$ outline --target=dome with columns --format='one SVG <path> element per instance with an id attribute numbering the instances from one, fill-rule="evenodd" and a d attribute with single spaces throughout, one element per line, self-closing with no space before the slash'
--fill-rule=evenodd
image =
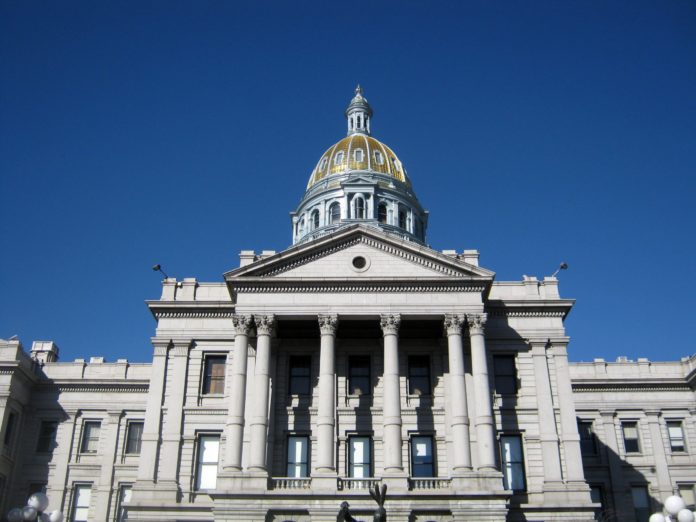
<path id="1" fill-rule="evenodd" d="M 354 96 L 345 112 L 347 123 L 347 136 L 330 147 L 320 158 L 310 177 L 305 194 L 296 212 L 292 212 L 293 228 L 293 244 L 317 238 L 344 226 L 360 223 L 379 228 L 408 240 L 424 243 L 428 214 L 421 206 L 413 192 L 411 183 L 404 166 L 392 149 L 380 141 L 371 136 L 372 109 L 363 94 L 362 88 L 358 85 Z"/>

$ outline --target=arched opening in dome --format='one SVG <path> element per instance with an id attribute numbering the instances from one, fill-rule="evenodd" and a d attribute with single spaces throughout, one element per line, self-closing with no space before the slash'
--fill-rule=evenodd
<path id="1" fill-rule="evenodd" d="M 355 202 L 354 209 L 355 207 L 354 218 L 357 219 L 365 219 L 365 203 L 364 199 L 360 196 L 355 196 Z"/>
<path id="2" fill-rule="evenodd" d="M 329 220 L 330 224 L 335 224 L 340 222 L 341 216 L 341 210 L 339 202 L 335 202 L 330 205 L 329 210 Z"/>
<path id="3" fill-rule="evenodd" d="M 314 210 L 311 215 L 311 219 L 312 227 L 313 230 L 319 228 L 320 224 L 320 219 L 319 212 L 318 210 Z"/>
<path id="4" fill-rule="evenodd" d="M 406 211 L 400 207 L 398 217 L 398 224 L 399 228 L 406 229 L 407 227 L 407 222 Z"/>
<path id="5" fill-rule="evenodd" d="M 378 207 L 378 222 L 381 223 L 386 224 L 387 222 L 387 205 L 384 203 L 380 203 Z"/>

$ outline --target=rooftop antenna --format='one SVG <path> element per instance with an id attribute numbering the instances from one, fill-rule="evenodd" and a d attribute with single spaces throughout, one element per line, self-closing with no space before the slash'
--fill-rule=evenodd
<path id="1" fill-rule="evenodd" d="M 567 270 L 568 268 L 568 264 L 564 262 L 562 262 L 556 270 L 551 276 L 552 277 L 556 277 L 558 273 L 562 270 Z"/>
<path id="2" fill-rule="evenodd" d="M 164 272 L 160 264 L 155 264 L 152 268 L 153 271 L 159 272 L 163 275 L 165 279 L 168 279 L 168 275 Z"/>

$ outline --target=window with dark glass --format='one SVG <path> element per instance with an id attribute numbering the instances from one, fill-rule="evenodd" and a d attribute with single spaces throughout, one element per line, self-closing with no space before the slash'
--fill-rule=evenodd
<path id="1" fill-rule="evenodd" d="M 142 421 L 130 421 L 127 426 L 127 436 L 125 454 L 140 454 L 144 424 Z"/>
<path id="2" fill-rule="evenodd" d="M 400 210 L 398 214 L 399 227 L 403 229 L 406 229 L 406 212 L 402 210 Z"/>
<path id="3" fill-rule="evenodd" d="M 357 197 L 355 201 L 355 218 L 358 219 L 364 219 L 365 215 L 365 203 L 364 201 L 361 197 Z"/>
<path id="4" fill-rule="evenodd" d="M 378 219 L 379 223 L 387 223 L 387 208 L 386 204 L 382 203 L 378 205 Z"/>
<path id="5" fill-rule="evenodd" d="M 100 421 L 85 421 L 83 427 L 83 431 L 81 445 L 81 453 L 96 453 L 98 449 L 101 423 Z"/>
<path id="6" fill-rule="evenodd" d="M 626 453 L 640 453 L 640 447 L 638 429 L 638 422 L 623 422 L 622 425 L 623 441 L 624 439 L 624 446 Z"/>
<path id="7" fill-rule="evenodd" d="M 312 213 L 312 223 L 313 229 L 315 229 L 319 228 L 320 224 L 320 220 L 319 211 L 315 209 Z"/>
<path id="8" fill-rule="evenodd" d="M 636 522 L 646 522 L 649 520 L 650 512 L 650 503 L 648 490 L 646 486 L 633 486 L 631 489 L 635 518 Z"/>
<path id="9" fill-rule="evenodd" d="M 287 477 L 299 478 L 308 477 L 309 466 L 308 461 L 309 450 L 308 452 L 309 438 L 306 436 L 299 436 L 293 435 L 288 437 L 287 458 Z"/>
<path id="10" fill-rule="evenodd" d="M 120 486 L 119 493 L 117 515 L 117 521 L 122 522 L 127 520 L 125 505 L 131 501 L 132 493 L 132 484 L 125 484 Z"/>
<path id="11" fill-rule="evenodd" d="M 204 370 L 204 374 L 202 390 L 202 394 L 224 394 L 225 379 L 226 357 L 223 355 L 208 355 L 205 357 Z"/>
<path id="12" fill-rule="evenodd" d="M 290 356 L 289 373 L 289 393 L 292 395 L 306 395 L 310 394 L 311 388 L 311 356 Z"/>
<path id="13" fill-rule="evenodd" d="M 515 364 L 515 355 L 493 355 L 494 385 L 496 393 L 501 394 L 508 394 L 513 395 L 517 393 L 517 376 Z"/>
<path id="14" fill-rule="evenodd" d="M 349 477 L 354 478 L 366 478 L 372 476 L 371 461 L 372 450 L 371 449 L 371 438 L 363 436 L 351 436 L 349 439 Z"/>
<path id="15" fill-rule="evenodd" d="M 596 438 L 593 429 L 593 423 L 590 421 L 578 421 L 578 429 L 580 437 L 581 453 L 585 456 L 593 456 L 597 454 L 597 447 Z"/>
<path id="16" fill-rule="evenodd" d="M 5 429 L 4 440 L 4 445 L 8 446 L 11 444 L 16 422 L 16 415 L 14 412 L 10 412 L 7 421 Z"/>
<path id="17" fill-rule="evenodd" d="M 409 394 L 414 395 L 431 395 L 430 368 L 430 358 L 426 355 L 418 355 L 416 356 L 409 356 L 408 361 L 408 382 Z"/>
<path id="18" fill-rule="evenodd" d="M 526 487 L 522 441 L 521 436 L 517 435 L 503 435 L 500 437 L 501 457 L 502 469 L 505 489 L 509 489 L 515 492 L 525 491 Z"/>
<path id="19" fill-rule="evenodd" d="M 671 451 L 674 452 L 682 452 L 686 451 L 684 433 L 681 421 L 667 421 L 667 427 Z"/>
<path id="20" fill-rule="evenodd" d="M 601 485 L 590 485 L 590 490 L 591 498 L 591 502 L 600 504 L 600 508 L 595 510 L 595 520 L 602 520 L 601 516 L 602 516 L 605 506 L 604 494 L 603 489 Z"/>
<path id="21" fill-rule="evenodd" d="M 349 377 L 348 381 L 349 385 L 349 395 L 362 395 L 371 394 L 370 356 L 351 356 L 349 359 Z"/>
<path id="22" fill-rule="evenodd" d="M 330 223 L 333 224 L 337 223 L 340 221 L 341 215 L 340 204 L 338 203 L 333 203 L 330 207 Z"/>
<path id="23" fill-rule="evenodd" d="M 36 443 L 36 449 L 37 453 L 47 453 L 55 448 L 56 444 L 56 433 L 58 430 L 58 422 L 54 421 L 42 421 L 39 430 L 39 439 Z"/>
<path id="24" fill-rule="evenodd" d="M 433 449 L 433 440 L 431 436 L 419 436 L 411 436 L 411 477 L 435 477 L 435 472 Z"/>

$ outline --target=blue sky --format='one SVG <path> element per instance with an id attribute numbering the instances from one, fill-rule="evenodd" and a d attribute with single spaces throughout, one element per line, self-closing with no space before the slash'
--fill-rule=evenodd
<path id="1" fill-rule="evenodd" d="M 696 5 L 693 1 L 377 2 L 41 2 L 4 0 L 0 5 L 0 270 L 0 338 L 17 334 L 28 349 L 35 339 L 55 339 L 65 360 L 94 355 L 148 362 L 155 324 L 143 300 L 160 297 L 160 278 L 150 268 L 160 262 L 170 276 L 220 282 L 223 272 L 237 266 L 240 249 L 284 249 L 292 241 L 288 213 L 298 204 L 311 171 L 322 152 L 345 134 L 343 111 L 359 81 L 374 109 L 373 134 L 391 146 L 406 165 L 422 204 L 431 211 L 428 241 L 435 249 L 479 248 L 482 265 L 496 272 L 498 281 L 548 275 L 564 260 L 571 267 L 560 275 L 562 296 L 578 299 L 567 321 L 572 360 L 619 356 L 675 359 L 696 352 L 690 335 L 695 308 L 694 241 L 696 181 Z"/>

